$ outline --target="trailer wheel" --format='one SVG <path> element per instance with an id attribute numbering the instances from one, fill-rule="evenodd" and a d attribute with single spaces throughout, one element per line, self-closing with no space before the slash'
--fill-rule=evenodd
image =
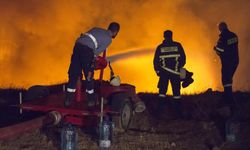
<path id="1" fill-rule="evenodd" d="M 30 87 L 27 91 L 24 98 L 24 101 L 29 101 L 35 99 L 37 99 L 45 97 L 49 95 L 49 89 L 47 87 L 39 85 L 35 85 L 35 86 Z"/>
<path id="2" fill-rule="evenodd" d="M 133 113 L 132 111 L 132 107 L 130 102 L 129 101 L 125 101 L 120 111 L 120 115 L 121 127 L 125 130 L 127 130 L 129 127 L 129 125 L 131 121 L 132 117 L 132 113 Z"/>
<path id="3" fill-rule="evenodd" d="M 128 95 L 122 94 L 118 94 L 113 97 L 111 106 L 113 110 L 114 110 L 120 113 L 119 114 L 118 116 L 112 116 L 113 121 L 115 122 L 115 126 L 117 130 L 122 131 L 127 130 L 129 127 L 133 114 L 132 104 L 131 103 L 127 96 Z"/>

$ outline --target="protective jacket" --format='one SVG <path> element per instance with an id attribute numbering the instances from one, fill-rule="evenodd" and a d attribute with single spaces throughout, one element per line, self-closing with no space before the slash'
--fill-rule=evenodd
<path id="1" fill-rule="evenodd" d="M 112 37 L 111 32 L 105 29 L 94 27 L 96 28 L 93 28 L 87 32 L 81 35 L 76 41 L 76 43 L 79 43 L 88 47 L 92 49 L 95 55 L 99 55 L 101 53 L 105 50 L 106 50 L 109 45 L 110 45 L 112 41 Z"/>
<path id="2" fill-rule="evenodd" d="M 181 44 L 177 42 L 170 40 L 164 40 L 157 48 L 155 52 L 154 59 L 154 68 L 157 73 L 157 74 L 163 72 L 168 72 L 176 75 L 180 75 L 180 68 L 181 68 L 185 65 L 186 61 L 186 58 L 185 53 Z"/>
<path id="3" fill-rule="evenodd" d="M 232 32 L 227 29 L 223 30 L 225 31 L 222 31 L 217 42 L 217 44 L 214 49 L 216 52 L 220 57 L 222 65 L 223 66 L 227 65 L 232 66 L 237 66 L 239 62 L 238 47 L 238 38 L 236 34 Z"/>

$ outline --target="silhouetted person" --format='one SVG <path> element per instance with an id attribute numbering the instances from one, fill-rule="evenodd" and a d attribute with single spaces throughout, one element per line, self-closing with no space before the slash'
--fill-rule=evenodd
<path id="1" fill-rule="evenodd" d="M 235 104 L 233 98 L 232 86 L 233 82 L 233 76 L 236 70 L 239 63 L 238 46 L 238 39 L 237 35 L 229 30 L 227 25 L 225 22 L 221 22 L 218 26 L 219 32 L 220 30 L 219 38 L 215 47 L 214 48 L 214 49 L 220 58 L 222 66 L 221 70 L 222 82 L 224 89 L 224 100 L 233 107 L 234 107 Z"/>
<path id="2" fill-rule="evenodd" d="M 111 44 L 112 40 L 112 38 L 115 38 L 119 31 L 120 27 L 119 23 L 113 22 L 108 26 L 108 29 L 104 29 L 96 27 L 83 34 L 81 34 L 79 38 L 76 40 L 75 44 L 71 58 L 71 61 L 68 72 L 69 80 L 67 86 L 66 95 L 66 99 L 64 104 L 65 106 L 69 106 L 74 97 L 76 89 L 76 85 L 78 78 L 82 76 L 82 69 L 86 80 L 85 84 L 86 88 L 86 93 L 88 102 L 88 106 L 93 106 L 95 105 L 96 95 L 94 92 L 94 80 L 93 82 L 94 68 L 95 58 L 101 53 L 105 51 L 107 47 Z"/>
<path id="3" fill-rule="evenodd" d="M 158 98 L 159 96 L 158 106 L 156 114 L 160 115 L 161 112 L 163 108 L 169 81 L 170 81 L 172 88 L 173 96 L 173 100 L 172 102 L 176 112 L 180 115 L 182 111 L 181 108 L 181 96 L 180 91 L 181 85 L 180 87 L 181 82 L 180 75 L 180 69 L 184 66 L 186 62 L 186 58 L 184 50 L 181 44 L 172 40 L 172 31 L 168 30 L 167 29 L 164 33 L 164 39 L 162 43 L 158 46 L 155 52 L 153 63 L 154 63 L 154 69 L 159 77 L 158 85 L 159 93 Z"/>

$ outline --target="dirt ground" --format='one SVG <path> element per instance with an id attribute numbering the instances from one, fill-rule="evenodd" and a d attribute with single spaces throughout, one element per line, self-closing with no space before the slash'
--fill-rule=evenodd
<path id="1" fill-rule="evenodd" d="M 138 114 L 135 114 L 131 122 L 130 129 L 125 132 L 115 132 L 113 141 L 112 142 L 111 150 L 186 150 L 250 150 L 250 122 L 249 118 L 250 112 L 250 93 L 236 93 L 236 97 L 239 101 L 241 107 L 240 112 L 237 117 L 238 123 L 238 129 L 236 137 L 236 141 L 232 143 L 224 141 L 224 130 L 223 126 L 226 119 L 225 115 L 217 115 L 221 112 L 226 114 L 226 111 L 222 109 L 218 109 L 219 106 L 218 101 L 219 97 L 217 93 L 211 91 L 202 94 L 183 97 L 183 102 L 185 99 L 185 110 L 188 114 L 186 118 L 177 119 L 172 111 L 167 106 L 160 119 L 155 119 L 153 113 L 156 109 L 155 101 L 157 96 L 154 94 L 138 94 L 145 102 L 148 109 L 142 113 Z M 11 139 L 0 141 L 0 150 L 56 150 L 60 149 L 60 127 L 45 127 L 45 128 L 33 131 Z M 97 137 L 93 131 L 96 129 L 86 128 L 78 129 L 78 150 L 98 150 Z"/>

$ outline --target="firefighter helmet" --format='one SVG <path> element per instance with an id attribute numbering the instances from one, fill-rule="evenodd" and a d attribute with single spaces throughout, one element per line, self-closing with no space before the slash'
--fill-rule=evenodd
<path id="1" fill-rule="evenodd" d="M 218 25 L 218 27 L 220 31 L 224 31 L 224 30 L 228 29 L 228 27 L 226 23 L 224 22 L 220 22 Z"/>
<path id="2" fill-rule="evenodd" d="M 164 38 L 167 39 L 172 39 L 172 34 L 173 34 L 171 30 L 168 30 L 164 31 Z"/>

